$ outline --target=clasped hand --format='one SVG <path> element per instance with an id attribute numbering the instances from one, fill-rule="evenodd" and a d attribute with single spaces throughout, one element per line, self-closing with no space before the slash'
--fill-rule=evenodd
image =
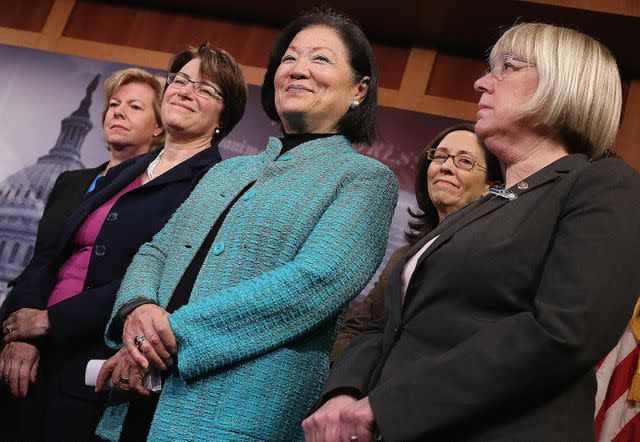
<path id="1" fill-rule="evenodd" d="M 130 356 L 140 368 L 147 370 L 150 364 L 164 371 L 173 364 L 173 358 L 177 351 L 177 343 L 168 321 L 169 313 L 154 304 L 145 304 L 132 311 L 125 320 L 124 325 L 122 339 Z M 137 342 L 136 337 L 144 337 Z"/>
<path id="2" fill-rule="evenodd" d="M 137 365 L 130 355 L 126 347 L 122 347 L 118 352 L 104 363 L 98 375 L 95 390 L 97 392 L 102 390 L 106 384 L 110 375 L 114 389 L 121 391 L 132 391 L 144 396 L 149 396 L 150 392 L 144 386 L 144 377 L 150 369 L 143 369 Z"/>
<path id="3" fill-rule="evenodd" d="M 2 324 L 2 328 L 4 336 L 3 341 L 5 345 L 0 354 L 0 373 L 3 381 L 7 384 L 12 395 L 17 398 L 24 398 L 27 394 L 30 382 L 35 384 L 40 357 L 37 347 L 30 343 L 16 341 L 38 338 L 48 334 L 50 325 L 47 311 L 28 308 L 22 308 L 11 314 Z"/>
<path id="4" fill-rule="evenodd" d="M 176 340 L 168 321 L 169 314 L 161 308 L 153 304 L 145 304 L 132 311 L 125 319 L 122 338 L 124 345 L 118 352 L 104 363 L 98 375 L 96 386 L 96 391 L 103 389 L 110 375 L 115 390 L 124 391 L 134 391 L 147 397 L 150 393 L 143 385 L 144 378 L 150 369 L 150 364 L 164 371 L 173 364 L 173 358 L 177 350 Z M 145 337 L 136 344 L 136 337 Z"/>
<path id="5" fill-rule="evenodd" d="M 38 338 L 47 335 L 49 331 L 50 324 L 47 310 L 41 310 L 29 308 L 22 308 L 11 314 L 2 324 L 2 328 L 4 335 L 3 341 L 6 343 L 21 340 L 25 340 Z"/>
<path id="6" fill-rule="evenodd" d="M 23 342 L 10 342 L 4 346 L 0 355 L 0 373 L 4 382 L 6 382 L 12 395 L 17 398 L 24 398 L 27 393 L 30 381 L 35 384 L 36 379 L 36 375 L 40 358 L 38 349 L 34 345 Z"/>
<path id="7" fill-rule="evenodd" d="M 355 436 L 354 440 L 361 442 L 371 441 L 374 422 L 374 418 L 368 397 L 358 400 L 351 396 L 342 394 L 329 399 L 326 403 L 310 416 L 304 420 L 302 424 L 307 442 L 342 441 L 348 441 Z"/>

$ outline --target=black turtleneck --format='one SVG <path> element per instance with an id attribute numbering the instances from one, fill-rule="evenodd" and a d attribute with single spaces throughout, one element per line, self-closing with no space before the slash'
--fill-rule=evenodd
<path id="1" fill-rule="evenodd" d="M 280 155 L 284 154 L 299 145 L 315 139 L 324 138 L 331 136 L 336 135 L 331 133 L 314 133 L 292 134 L 287 134 L 285 133 L 283 137 L 279 137 L 282 143 L 282 149 Z"/>

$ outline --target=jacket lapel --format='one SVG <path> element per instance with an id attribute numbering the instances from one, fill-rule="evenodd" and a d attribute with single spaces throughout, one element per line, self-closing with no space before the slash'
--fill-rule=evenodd
<path id="1" fill-rule="evenodd" d="M 456 212 L 448 217 L 430 233 L 407 252 L 407 258 L 412 256 L 416 253 L 430 240 L 437 236 L 439 236 L 418 259 L 414 273 L 418 272 L 420 267 L 430 256 L 450 239 L 458 231 L 476 220 L 489 214 L 507 204 L 517 204 L 517 199 L 529 192 L 554 180 L 572 170 L 589 163 L 584 155 L 575 154 L 565 156 L 509 188 L 508 190 L 515 194 L 517 198 L 513 200 L 503 197 L 490 194 Z M 405 296 L 403 308 L 407 306 L 411 300 L 408 292 Z"/>
<path id="2" fill-rule="evenodd" d="M 408 258 L 407 252 L 395 263 L 395 264 L 390 273 L 385 288 L 385 305 L 388 306 L 388 311 L 389 319 L 392 319 L 394 324 L 399 324 L 402 311 L 402 303 L 403 299 L 402 292 L 402 274 Z"/>
<path id="3" fill-rule="evenodd" d="M 195 155 L 190 159 L 186 160 L 139 188 L 141 190 L 165 185 L 168 183 L 184 180 L 194 180 L 194 184 L 211 166 L 223 160 L 222 159 L 217 145 L 210 148 L 207 148 Z M 155 155 L 152 160 L 146 163 L 145 168 L 139 172 L 143 173 L 146 168 L 155 157 Z"/>
<path id="4" fill-rule="evenodd" d="M 107 201 L 136 177 L 142 173 L 150 162 L 157 156 L 157 151 L 150 154 L 145 154 L 128 160 L 109 170 L 105 176 L 99 180 L 95 190 L 86 197 L 70 218 L 70 222 L 66 225 L 74 231 L 78 224 L 82 222 L 87 214 L 92 212 Z"/>

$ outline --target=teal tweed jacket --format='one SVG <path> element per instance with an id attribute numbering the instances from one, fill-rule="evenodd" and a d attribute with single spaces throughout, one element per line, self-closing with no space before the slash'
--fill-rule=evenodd
<path id="1" fill-rule="evenodd" d="M 271 137 L 265 152 L 255 156 L 232 158 L 213 167 L 153 241 L 142 246 L 128 270 L 114 306 L 114 316 L 123 304 L 139 296 L 152 298 L 165 308 L 182 275 L 219 216 L 241 190 L 256 181 L 229 211 L 198 276 L 188 304 L 170 315 L 169 321 L 178 343 L 177 366 L 164 385 L 148 440 L 286 441 L 303 439 L 301 423 L 323 388 L 329 369 L 329 354 L 338 331 L 341 313 L 371 278 L 382 259 L 397 198 L 397 180 L 390 170 L 377 161 L 354 152 L 350 141 L 339 135 L 307 142 L 280 156 L 281 140 Z M 97 432 L 102 438 L 117 441 L 128 404 L 111 404 L 107 407 Z M 121 344 L 111 335 L 107 326 L 107 343 L 116 348 Z"/>

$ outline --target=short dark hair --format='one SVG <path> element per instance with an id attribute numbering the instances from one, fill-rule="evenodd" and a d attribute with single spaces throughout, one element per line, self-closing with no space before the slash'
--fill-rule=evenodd
<path id="1" fill-rule="evenodd" d="M 349 18 L 329 9 L 316 11 L 299 16 L 287 25 L 281 33 L 273 46 L 264 78 L 261 94 L 262 106 L 269 118 L 280 123 L 280 118 L 275 106 L 275 90 L 274 83 L 275 73 L 281 62 L 283 56 L 291 42 L 300 31 L 317 26 L 327 27 L 335 31 L 346 48 L 352 73 L 353 83 L 361 81 L 365 77 L 370 77 L 368 92 L 358 107 L 348 110 L 339 122 L 339 131 L 353 143 L 360 143 L 371 144 L 379 138 L 376 119 L 377 109 L 377 92 L 378 84 L 376 64 L 371 46 L 362 29 Z"/>
<path id="2" fill-rule="evenodd" d="M 438 212 L 434 204 L 429 197 L 428 188 L 427 170 L 431 162 L 428 157 L 429 150 L 438 146 L 443 139 L 450 133 L 463 130 L 475 133 L 473 124 L 459 123 L 445 129 L 436 136 L 423 150 L 418 160 L 416 168 L 415 187 L 415 193 L 419 211 L 414 211 L 408 207 L 408 212 L 413 219 L 409 221 L 408 225 L 409 229 L 405 233 L 405 238 L 410 245 L 414 245 L 435 228 L 439 222 Z M 487 167 L 487 177 L 486 181 L 489 185 L 503 182 L 503 176 L 501 166 L 498 159 L 486 146 L 479 138 L 478 140 L 483 151 Z"/>
<path id="3" fill-rule="evenodd" d="M 248 89 L 240 67 L 233 57 L 227 52 L 222 49 L 210 47 L 209 42 L 204 42 L 198 48 L 188 46 L 172 55 L 169 67 L 169 73 L 176 73 L 189 62 L 194 59 L 199 58 L 201 62 L 199 73 L 201 78 L 214 82 L 220 87 L 224 101 L 219 123 L 219 134 L 214 133 L 212 140 L 212 145 L 220 142 L 232 130 L 242 117 L 245 111 L 248 94 Z"/>

